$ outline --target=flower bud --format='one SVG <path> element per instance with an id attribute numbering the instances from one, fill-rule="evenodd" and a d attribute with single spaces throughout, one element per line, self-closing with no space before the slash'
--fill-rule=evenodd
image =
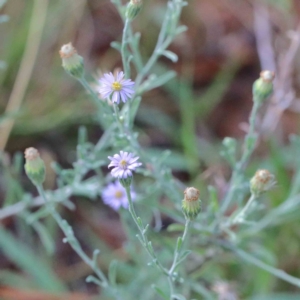
<path id="1" fill-rule="evenodd" d="M 142 8 L 142 0 L 132 0 L 128 3 L 126 11 L 126 18 L 130 20 L 133 20 L 138 14 Z"/>
<path id="2" fill-rule="evenodd" d="M 187 219 L 192 220 L 194 220 L 197 216 L 201 210 L 201 202 L 199 198 L 200 192 L 196 188 L 192 187 L 189 187 L 185 189 L 184 194 L 184 199 L 182 202 L 182 208 L 183 212 Z"/>
<path id="3" fill-rule="evenodd" d="M 45 166 L 44 162 L 40 157 L 38 150 L 32 147 L 25 149 L 25 171 L 28 177 L 32 182 L 33 184 L 37 186 L 42 185 L 45 180 Z"/>
<path id="4" fill-rule="evenodd" d="M 59 52 L 62 59 L 62 65 L 66 72 L 78 79 L 80 79 L 83 77 L 84 73 L 83 58 L 77 54 L 77 50 L 73 47 L 72 43 L 70 43 L 62 46 L 61 50 Z"/>
<path id="5" fill-rule="evenodd" d="M 124 188 L 130 187 L 131 185 L 132 180 L 132 176 L 129 176 L 125 178 L 119 178 L 119 181 Z"/>
<path id="6" fill-rule="evenodd" d="M 253 177 L 250 182 L 250 187 L 251 193 L 255 195 L 257 197 L 261 195 L 263 193 L 269 190 L 276 184 L 275 178 L 276 177 L 267 170 L 261 169 L 263 170 L 258 170 Z"/>
<path id="7" fill-rule="evenodd" d="M 256 101 L 260 104 L 272 94 L 273 90 L 273 81 L 275 76 L 274 72 L 266 70 L 260 73 L 260 78 L 255 81 L 253 85 L 253 97 L 254 101 Z"/>

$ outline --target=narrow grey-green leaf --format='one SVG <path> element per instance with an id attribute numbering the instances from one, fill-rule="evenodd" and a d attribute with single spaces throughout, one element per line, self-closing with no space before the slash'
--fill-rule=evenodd
<path id="1" fill-rule="evenodd" d="M 171 61 L 175 63 L 176 62 L 178 61 L 178 56 L 174 53 L 168 50 L 166 50 L 162 52 L 162 55 L 166 57 L 171 60 Z"/>
<path id="2" fill-rule="evenodd" d="M 116 260 L 112 260 L 109 266 L 109 269 L 108 274 L 109 280 L 112 285 L 115 285 L 116 283 L 117 267 L 117 262 Z"/>
<path id="3" fill-rule="evenodd" d="M 63 283 L 59 280 L 57 275 L 53 271 L 49 265 L 43 260 L 41 259 L 25 245 L 21 242 L 16 239 L 15 237 L 2 227 L 0 225 L 0 248 L 5 255 L 20 268 L 24 271 L 31 275 L 34 279 L 38 286 L 45 290 L 53 292 L 56 291 L 65 291 L 67 290 Z"/>
<path id="4" fill-rule="evenodd" d="M 155 285 L 152 285 L 152 288 L 164 299 L 169 300 L 169 298 L 160 288 Z"/>

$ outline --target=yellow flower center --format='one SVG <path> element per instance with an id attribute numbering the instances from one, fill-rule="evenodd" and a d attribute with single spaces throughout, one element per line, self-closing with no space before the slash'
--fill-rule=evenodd
<path id="1" fill-rule="evenodd" d="M 128 166 L 127 165 L 126 159 L 125 161 L 124 159 L 120 161 L 120 167 L 124 169 Z"/>
<path id="2" fill-rule="evenodd" d="M 112 85 L 112 89 L 115 91 L 120 91 L 122 89 L 122 85 L 118 82 L 113 82 Z"/>
<path id="3" fill-rule="evenodd" d="M 122 198 L 123 194 L 122 191 L 119 190 L 115 192 L 115 197 L 119 199 Z"/>

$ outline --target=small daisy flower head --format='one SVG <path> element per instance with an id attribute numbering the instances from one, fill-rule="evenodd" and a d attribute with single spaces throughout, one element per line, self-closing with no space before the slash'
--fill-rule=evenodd
<path id="1" fill-rule="evenodd" d="M 126 79 L 124 78 L 124 74 L 121 70 L 121 72 L 118 72 L 115 76 L 111 73 L 107 73 L 103 75 L 103 77 L 99 80 L 100 84 L 99 92 L 102 96 L 104 98 L 110 100 L 110 97 L 113 103 L 119 104 L 120 100 L 125 103 L 126 102 L 130 99 L 131 99 L 134 93 L 134 87 L 135 83 L 130 79 Z"/>
<path id="2" fill-rule="evenodd" d="M 62 46 L 60 51 L 59 52 L 62 59 L 62 65 L 66 72 L 78 79 L 80 79 L 83 77 L 84 73 L 83 58 L 79 55 L 78 55 L 76 50 L 73 46 L 71 42 Z"/>
<path id="3" fill-rule="evenodd" d="M 102 197 L 103 201 L 106 205 L 108 205 L 115 210 L 119 210 L 122 207 L 126 209 L 128 208 L 128 202 L 125 189 L 124 188 L 120 183 L 119 181 L 114 181 L 116 182 L 111 183 L 106 187 L 104 189 L 102 193 Z M 136 196 L 135 192 L 131 189 L 131 194 L 132 200 L 135 200 Z"/>
<path id="4" fill-rule="evenodd" d="M 118 178 L 123 186 L 126 187 L 130 186 L 132 177 L 132 172 L 138 167 L 142 165 L 142 163 L 138 162 L 139 157 L 135 156 L 131 153 L 122 151 L 119 152 L 121 153 L 117 154 L 116 154 L 112 157 L 110 156 L 108 157 L 111 161 L 109 165 L 108 164 L 108 168 L 112 167 L 111 174 L 113 177 Z"/>
<path id="5" fill-rule="evenodd" d="M 257 171 L 253 177 L 250 182 L 250 187 L 252 195 L 253 194 L 257 197 L 264 193 L 265 192 L 273 188 L 276 184 L 275 176 L 267 170 L 262 169 Z"/>

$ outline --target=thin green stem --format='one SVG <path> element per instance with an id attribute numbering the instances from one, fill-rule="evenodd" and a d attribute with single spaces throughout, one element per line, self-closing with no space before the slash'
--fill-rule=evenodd
<path id="1" fill-rule="evenodd" d="M 139 224 L 137 215 L 134 208 L 131 195 L 130 188 L 131 187 L 127 187 L 125 188 L 128 201 L 129 205 L 129 211 L 131 215 L 139 230 L 141 231 L 144 228 L 141 228 L 140 224 Z"/>
<path id="2" fill-rule="evenodd" d="M 108 113 L 108 107 L 105 107 L 105 105 L 103 101 L 99 99 L 98 95 L 96 93 L 91 87 L 84 77 L 80 78 L 82 79 L 77 79 L 91 96 L 95 105 L 97 108 L 98 115 L 97 115 L 99 119 L 99 122 L 103 128 L 107 129 L 109 126 L 108 127 L 108 122 L 105 122 L 104 116 L 105 118 L 106 113 Z"/>
<path id="3" fill-rule="evenodd" d="M 136 41 L 134 35 L 130 26 L 129 25 L 128 35 L 129 33 L 129 38 L 128 43 L 129 43 L 133 53 L 133 60 L 136 66 L 137 71 L 139 72 L 142 70 L 143 66 L 143 62 L 141 54 L 139 49 L 137 39 Z"/>
<path id="4" fill-rule="evenodd" d="M 141 220 L 137 215 L 135 211 L 131 196 L 130 187 L 125 187 L 127 197 L 129 206 L 129 211 L 136 225 L 139 230 L 140 234 L 139 238 L 141 243 L 146 250 L 149 255 L 152 259 L 154 263 L 160 271 L 164 274 L 168 276 L 168 272 L 161 264 L 156 256 L 152 247 L 151 241 L 150 243 L 146 235 L 147 226 L 146 229 L 141 222 Z"/>
<path id="5" fill-rule="evenodd" d="M 190 224 L 190 220 L 188 219 L 186 219 L 185 227 L 184 232 L 181 238 L 180 242 L 177 242 L 176 249 L 175 247 L 173 262 L 168 272 L 169 276 L 168 283 L 169 281 L 170 291 L 170 300 L 173 300 L 174 289 L 173 284 L 173 274 L 175 270 L 179 263 L 178 263 L 182 250 L 185 240 L 186 240 Z"/>
<path id="6" fill-rule="evenodd" d="M 163 52 L 171 43 L 174 38 L 175 34 L 176 26 L 183 6 L 181 1 L 174 2 L 176 1 L 168 1 L 168 6 L 160 32 L 158 38 L 157 43 L 153 52 L 151 56 L 148 61 L 144 67 L 139 73 L 136 79 L 136 86 L 139 87 L 144 78 L 155 64 L 160 56 L 161 56 Z M 173 25 L 172 32 L 168 32 L 171 21 L 172 19 Z"/>
<path id="7" fill-rule="evenodd" d="M 127 52 L 128 36 L 127 38 L 129 28 L 130 20 L 126 18 L 123 30 L 122 43 L 121 48 L 121 52 L 123 67 L 125 73 L 125 77 L 127 80 L 130 76 L 130 69 L 129 58 L 126 52 Z"/>
<path id="8" fill-rule="evenodd" d="M 149 246 L 149 242 L 145 234 L 146 230 L 142 224 L 140 219 L 137 215 L 135 211 L 131 196 L 130 187 L 125 187 L 127 197 L 129 205 L 129 211 L 134 221 L 140 232 L 141 237 L 140 240 L 142 244 L 155 263 L 158 268 L 162 273 L 168 277 L 168 281 L 170 289 L 170 300 L 172 300 L 174 293 L 173 278 L 173 274 L 175 270 L 179 263 L 180 253 L 181 255 L 182 248 L 187 237 L 190 224 L 190 220 L 186 219 L 185 227 L 184 232 L 181 238 L 181 241 L 178 241 L 174 252 L 174 256 L 172 264 L 169 270 L 166 270 L 157 259 L 156 255 L 154 254 L 152 246 Z"/>
<path id="9" fill-rule="evenodd" d="M 170 292 L 170 300 L 173 300 L 174 288 L 173 280 L 171 276 L 169 276 L 168 279 L 169 288 Z"/>
<path id="10" fill-rule="evenodd" d="M 180 255 L 182 248 L 187 236 L 190 224 L 190 220 L 188 219 L 186 219 L 185 227 L 183 235 L 181 239 L 182 240 L 182 244 L 178 250 L 178 245 L 175 250 L 173 262 L 168 272 L 171 277 L 173 273 L 174 272 L 176 267 L 177 267 L 178 259 Z"/>
<path id="11" fill-rule="evenodd" d="M 113 107 L 116 119 L 117 125 L 118 123 L 119 130 L 122 135 L 123 132 L 123 127 L 120 120 L 119 109 L 117 105 L 118 104 L 113 103 Z"/>
<path id="12" fill-rule="evenodd" d="M 254 101 L 253 110 L 252 108 L 249 120 L 249 126 L 250 124 L 249 130 L 245 138 L 244 147 L 245 147 L 243 155 L 239 163 L 240 167 L 239 165 L 240 170 L 238 171 L 241 171 L 245 163 L 247 162 L 255 147 L 255 141 L 256 143 L 255 134 L 255 122 L 257 117 L 258 111 L 261 105 L 259 101 Z"/>
<path id="13" fill-rule="evenodd" d="M 244 140 L 244 151 L 240 160 L 236 165 L 235 169 L 233 171 L 229 186 L 229 191 L 228 191 L 224 200 L 222 204 L 220 213 L 223 214 L 228 208 L 232 200 L 233 199 L 240 184 L 240 180 L 242 179 L 243 172 L 242 172 L 245 165 L 253 152 L 257 138 L 255 134 L 255 121 L 260 107 L 260 103 L 254 100 L 254 104 L 250 115 L 249 122 L 249 130 Z"/>
<path id="14" fill-rule="evenodd" d="M 102 104 L 99 99 L 97 95 L 93 89 L 91 87 L 85 78 L 84 77 L 80 79 L 79 80 L 79 81 L 85 89 L 89 92 L 92 97 L 92 98 L 97 106 L 97 107 L 99 106 L 103 106 L 100 104 Z"/>
<path id="15" fill-rule="evenodd" d="M 231 224 L 241 223 L 245 218 L 246 216 L 246 214 L 251 205 L 257 197 L 253 194 L 251 194 L 251 196 L 248 201 L 246 205 L 244 207 L 236 216 L 233 220 Z"/>
<path id="16" fill-rule="evenodd" d="M 60 214 L 56 210 L 53 202 L 48 200 L 42 185 L 35 186 L 36 187 L 41 197 L 44 201 L 49 210 L 49 214 L 50 213 L 66 236 L 66 240 L 78 255 L 95 273 L 99 279 L 99 284 L 104 288 L 108 289 L 117 299 L 121 299 L 116 289 L 109 285 L 109 283 L 106 277 L 102 271 L 98 267 L 93 260 L 88 257 L 88 256 L 83 250 L 81 246 L 76 238 L 70 225 L 68 225 L 66 221 L 61 218 Z"/>

